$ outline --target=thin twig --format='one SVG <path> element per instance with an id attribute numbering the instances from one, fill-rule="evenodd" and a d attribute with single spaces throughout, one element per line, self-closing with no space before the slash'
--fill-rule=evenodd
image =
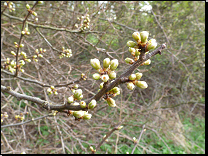
<path id="1" fill-rule="evenodd" d="M 131 153 L 132 154 L 133 154 L 135 149 L 139 143 L 142 135 L 144 131 L 145 125 L 143 125 L 142 130 L 138 139 L 137 140 L 137 141 Z"/>
<path id="2" fill-rule="evenodd" d="M 22 125 L 36 120 L 42 119 L 49 116 L 53 116 L 51 114 L 47 114 L 49 115 L 46 115 L 33 119 L 23 122 L 14 124 L 6 125 L 1 126 L 1 128 L 3 128 L 15 126 Z"/>

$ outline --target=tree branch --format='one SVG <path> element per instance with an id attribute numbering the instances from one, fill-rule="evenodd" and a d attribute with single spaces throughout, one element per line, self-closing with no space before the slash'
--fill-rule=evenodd
<path id="1" fill-rule="evenodd" d="M 94 96 L 91 99 L 86 102 L 87 106 L 88 106 L 92 99 L 96 99 L 94 100 L 99 101 L 102 96 L 107 92 L 118 85 L 124 81 L 121 80 L 123 80 L 127 77 L 138 67 L 144 62 L 152 57 L 157 54 L 161 54 L 161 51 L 166 48 L 166 44 L 165 43 L 160 46 L 160 47 L 153 51 L 147 54 L 146 55 L 145 59 L 141 60 L 140 59 L 135 62 L 125 71 L 116 79 L 111 83 L 110 84 L 106 83 L 100 91 Z M 67 104 L 69 103 L 64 104 L 60 105 L 62 104 L 55 105 L 57 104 L 50 103 L 47 101 L 39 99 L 39 98 L 26 95 L 15 92 L 11 90 L 11 87 L 6 87 L 1 85 L 1 91 L 4 92 L 5 92 L 14 96 L 19 100 L 23 99 L 34 102 L 38 104 L 42 107 L 48 110 L 56 110 L 61 112 L 62 111 L 66 109 L 67 110 L 88 110 L 88 107 L 82 109 L 80 105 L 76 106 Z"/>

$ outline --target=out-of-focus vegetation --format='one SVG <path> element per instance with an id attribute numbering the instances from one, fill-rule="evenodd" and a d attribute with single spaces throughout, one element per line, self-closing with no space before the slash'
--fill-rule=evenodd
<path id="1" fill-rule="evenodd" d="M 122 94 L 116 97 L 117 108 L 110 108 L 105 101 L 100 100 L 94 110 L 90 111 L 92 118 L 88 121 L 75 121 L 73 117 L 63 113 L 53 117 L 49 117 L 18 126 L 9 127 L 1 129 L 1 153 L 20 153 L 24 151 L 28 153 L 91 153 L 90 146 L 96 147 L 105 135 L 118 123 L 122 121 L 123 129 L 114 132 L 96 153 L 130 153 L 134 147 L 133 137 L 139 138 L 143 125 L 146 130 L 142 135 L 134 153 L 205 153 L 205 31 L 205 2 L 193 1 L 156 1 L 148 2 L 136 1 L 132 2 L 116 1 L 103 2 L 91 1 L 62 1 L 54 2 L 47 1 L 36 6 L 37 17 L 31 15 L 28 19 L 28 28 L 30 32 L 23 40 L 24 47 L 22 50 L 31 58 L 35 53 L 35 49 L 47 49 L 42 58 L 38 58 L 38 62 L 32 61 L 24 66 L 25 72 L 19 75 L 23 77 L 37 80 L 51 85 L 68 83 L 80 78 L 81 73 L 87 74 L 88 80 L 80 82 L 79 86 L 83 91 L 84 99 L 88 99 L 98 92 L 100 81 L 92 80 L 92 75 L 95 71 L 90 64 L 90 59 L 95 58 L 102 60 L 107 57 L 119 59 L 118 76 L 129 66 L 125 63 L 124 59 L 131 56 L 125 43 L 132 38 L 132 33 L 136 31 L 150 31 L 150 38 L 155 38 L 159 45 L 166 42 L 168 47 L 161 54 L 151 58 L 150 66 L 141 66 L 136 70 L 143 73 L 142 79 L 148 83 L 148 88 L 144 90 L 136 88 L 132 91 L 128 90 L 125 84 L 119 86 Z M 13 61 L 15 58 L 10 52 L 16 50 L 13 42 L 19 42 L 23 21 L 27 14 L 26 1 L 13 2 L 15 11 L 6 10 L 2 0 L 1 5 L 2 12 L 1 17 L 1 68 L 8 57 Z M 25 121 L 51 113 L 29 101 L 17 99 L 7 93 L 1 93 L 1 114 L 7 112 L 8 117 L 4 119 L 1 125 L 23 122 L 15 120 L 15 115 L 23 114 Z M 34 83 L 26 82 L 8 75 L 1 71 L 1 85 L 9 86 L 17 92 L 61 104 L 73 93 L 65 87 L 58 88 L 58 95 L 47 96 L 47 89 Z M 75 25 L 81 23 L 77 18 L 89 14 L 91 27 L 80 33 Z M 59 59 L 58 50 L 62 51 L 62 47 L 72 49 L 72 57 Z M 28 2 L 32 8 L 35 2 Z M 152 10 L 146 9 L 151 6 Z M 52 45 L 50 46 L 45 39 Z"/>

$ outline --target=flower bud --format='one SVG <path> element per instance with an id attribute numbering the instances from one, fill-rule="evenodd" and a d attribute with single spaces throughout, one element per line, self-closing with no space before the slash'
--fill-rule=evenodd
<path id="1" fill-rule="evenodd" d="M 134 136 L 133 139 L 134 143 L 137 143 L 137 140 Z"/>
<path id="2" fill-rule="evenodd" d="M 133 64 L 134 62 L 134 60 L 130 58 L 126 58 L 125 61 L 127 64 Z"/>
<path id="3" fill-rule="evenodd" d="M 15 56 L 17 54 L 13 51 L 11 51 L 11 54 Z"/>
<path id="4" fill-rule="evenodd" d="M 110 97 L 106 99 L 107 102 L 110 107 L 115 107 L 116 106 L 115 101 L 115 100 Z"/>
<path id="5" fill-rule="evenodd" d="M 103 61 L 103 66 L 104 68 L 108 68 L 111 62 L 109 58 L 105 58 Z"/>
<path id="6" fill-rule="evenodd" d="M 77 100 L 81 100 L 83 97 L 83 95 L 82 95 L 78 97 Z"/>
<path id="7" fill-rule="evenodd" d="M 132 82 L 128 82 L 130 83 L 127 83 L 127 87 L 129 90 L 133 90 L 135 86 Z"/>
<path id="8" fill-rule="evenodd" d="M 31 59 L 26 59 L 27 62 L 31 62 Z"/>
<path id="9" fill-rule="evenodd" d="M 123 126 L 120 126 L 116 129 L 119 130 L 123 128 Z"/>
<path id="10" fill-rule="evenodd" d="M 19 63 L 20 61 L 20 66 L 23 66 L 25 64 L 24 60 L 20 60 Z"/>
<path id="11" fill-rule="evenodd" d="M 135 74 L 131 74 L 129 77 L 129 80 L 135 80 L 136 79 L 136 75 Z"/>
<path id="12" fill-rule="evenodd" d="M 146 89 L 148 86 L 146 82 L 144 81 L 137 81 L 136 80 L 135 85 L 143 89 Z"/>
<path id="13" fill-rule="evenodd" d="M 133 48 L 129 47 L 129 52 L 133 55 L 135 55 L 135 50 L 136 52 L 135 48 Z"/>
<path id="14" fill-rule="evenodd" d="M 103 82 L 107 82 L 109 80 L 109 76 L 107 75 L 103 75 L 102 74 L 101 79 Z"/>
<path id="15" fill-rule="evenodd" d="M 77 106 L 81 105 L 77 102 L 75 102 L 71 105 Z"/>
<path id="16" fill-rule="evenodd" d="M 26 4 L 26 8 L 29 9 L 30 9 L 30 5 L 28 4 Z"/>
<path id="17" fill-rule="evenodd" d="M 143 74 L 138 72 L 137 74 L 136 72 L 136 79 L 139 80 L 142 76 Z"/>
<path id="18" fill-rule="evenodd" d="M 84 111 L 75 111 L 73 112 L 73 116 L 75 116 L 77 118 L 82 118 L 80 117 L 84 116 Z"/>
<path id="19" fill-rule="evenodd" d="M 111 71 L 109 75 L 109 78 L 112 79 L 116 78 L 116 74 L 115 71 Z"/>
<path id="20" fill-rule="evenodd" d="M 37 13 L 35 12 L 31 13 L 35 16 L 37 16 Z"/>
<path id="21" fill-rule="evenodd" d="M 92 75 L 94 76 L 92 76 L 94 80 L 99 80 L 100 78 L 100 74 L 96 73 L 94 74 Z"/>
<path id="22" fill-rule="evenodd" d="M 21 34 L 24 35 L 25 33 L 25 31 L 22 31 Z"/>
<path id="23" fill-rule="evenodd" d="M 120 95 L 120 88 L 116 87 L 115 87 L 112 89 L 110 90 L 115 94 L 119 93 Z"/>
<path id="24" fill-rule="evenodd" d="M 81 101 L 80 104 L 81 108 L 86 108 L 86 102 L 85 101 Z"/>
<path id="25" fill-rule="evenodd" d="M 96 105 L 96 100 L 93 99 L 89 104 L 88 107 L 89 109 L 93 109 Z"/>
<path id="26" fill-rule="evenodd" d="M 82 95 L 82 90 L 80 89 L 78 89 L 74 91 L 74 98 L 77 99 Z"/>
<path id="27" fill-rule="evenodd" d="M 147 60 L 142 64 L 145 65 L 150 65 L 151 61 L 149 58 L 148 60 Z"/>
<path id="28" fill-rule="evenodd" d="M 51 92 L 52 91 L 50 87 L 49 89 L 48 87 L 47 92 Z"/>
<path id="29" fill-rule="evenodd" d="M 157 43 L 155 39 L 150 39 L 148 42 L 147 47 L 148 51 L 152 49 L 155 49 L 157 47 Z"/>
<path id="30" fill-rule="evenodd" d="M 42 58 L 44 56 L 41 54 L 37 54 L 39 55 L 37 56 Z"/>
<path id="31" fill-rule="evenodd" d="M 104 82 L 103 81 L 100 85 L 100 89 L 104 88 L 103 87 Z"/>
<path id="32" fill-rule="evenodd" d="M 132 47 L 136 46 L 136 43 L 133 41 L 128 41 L 127 44 L 128 47 Z"/>
<path id="33" fill-rule="evenodd" d="M 115 70 L 118 66 L 118 64 L 119 64 L 117 59 L 113 59 L 112 61 L 111 59 L 110 68 L 111 70 Z"/>
<path id="34" fill-rule="evenodd" d="M 101 68 L 100 63 L 100 61 L 99 60 L 95 58 L 96 59 L 91 59 L 90 61 L 91 65 L 95 70 L 96 68 L 96 70 Z"/>
<path id="35" fill-rule="evenodd" d="M 24 47 L 24 44 L 20 44 L 20 47 Z"/>
<path id="36" fill-rule="evenodd" d="M 147 31 L 142 31 L 140 34 L 141 38 L 141 42 L 144 43 L 146 43 L 149 35 L 149 32 Z"/>
<path id="37" fill-rule="evenodd" d="M 135 55 L 136 57 L 140 55 L 139 49 L 136 49 L 135 51 Z"/>
<path id="38" fill-rule="evenodd" d="M 89 120 L 92 116 L 92 115 L 86 112 L 85 111 L 83 118 L 85 120 Z"/>
<path id="39" fill-rule="evenodd" d="M 68 102 L 69 103 L 73 103 L 74 102 L 74 98 L 75 97 L 71 96 L 70 97 L 69 96 L 67 100 Z"/>
<path id="40" fill-rule="evenodd" d="M 138 32 L 134 32 L 132 35 L 132 36 L 135 40 L 136 41 L 141 40 L 140 33 Z"/>

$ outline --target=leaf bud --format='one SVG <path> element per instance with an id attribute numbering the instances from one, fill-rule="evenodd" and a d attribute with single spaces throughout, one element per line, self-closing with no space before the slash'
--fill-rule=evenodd
<path id="1" fill-rule="evenodd" d="M 101 68 L 100 63 L 100 61 L 99 60 L 95 58 L 96 59 L 91 59 L 90 62 L 92 67 L 97 70 Z"/>
<path id="2" fill-rule="evenodd" d="M 136 80 L 135 85 L 141 88 L 142 89 L 146 89 L 148 86 L 146 82 L 144 81 L 137 81 Z"/>
<path id="3" fill-rule="evenodd" d="M 96 73 L 94 74 L 92 75 L 94 76 L 92 76 L 94 80 L 99 80 L 100 78 L 100 74 Z"/>
<path id="4" fill-rule="evenodd" d="M 136 45 L 137 44 L 133 41 L 128 41 L 127 44 L 128 47 L 135 47 Z"/>
<path id="5" fill-rule="evenodd" d="M 115 70 L 118 66 L 118 64 L 119 64 L 117 59 L 113 59 L 112 61 L 111 59 L 110 68 L 111 70 Z"/>
<path id="6" fill-rule="evenodd" d="M 103 61 L 103 66 L 104 68 L 108 68 L 111 62 L 109 58 L 105 58 Z"/>
<path id="7" fill-rule="evenodd" d="M 141 38 L 141 42 L 144 43 L 146 43 L 149 35 L 149 32 L 147 31 L 142 31 L 140 34 Z"/>

